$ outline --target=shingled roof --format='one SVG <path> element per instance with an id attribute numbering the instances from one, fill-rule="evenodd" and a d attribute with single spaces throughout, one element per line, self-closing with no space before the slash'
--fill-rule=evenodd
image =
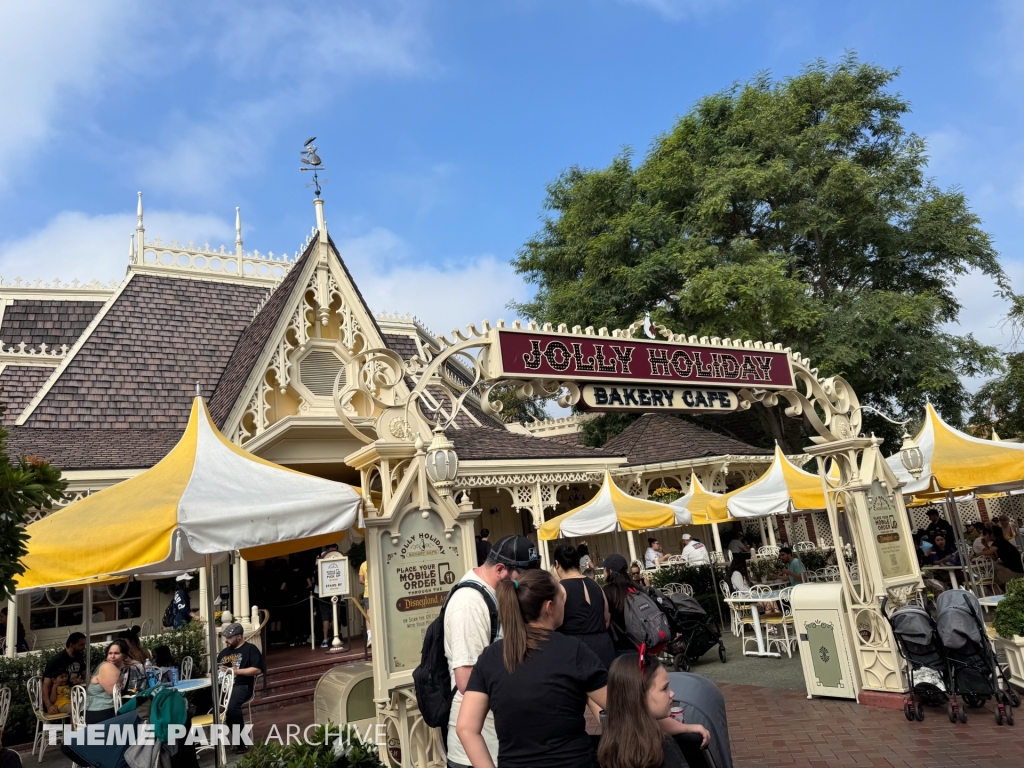
<path id="1" fill-rule="evenodd" d="M 51 367 L 6 365 L 0 375 L 0 403 L 4 407 L 3 425 L 12 425 L 55 369 Z"/>
<path id="2" fill-rule="evenodd" d="M 49 347 L 72 346 L 105 303 L 100 301 L 26 300 L 18 299 L 4 309 L 0 332 L 0 337 L 6 346 L 17 346 L 21 341 L 31 348 L 44 343 Z"/>
<path id="3" fill-rule="evenodd" d="M 475 426 L 458 429 L 450 429 L 445 433 L 453 443 L 460 460 L 525 459 L 566 458 L 603 458 L 607 456 L 615 457 L 620 455 L 603 450 L 581 446 L 575 446 L 496 428 Z"/>
<path id="4" fill-rule="evenodd" d="M 643 465 L 727 455 L 771 455 L 772 452 L 711 431 L 674 416 L 662 414 L 645 414 L 603 446 L 604 455 L 625 456 L 629 466 Z"/>
<path id="5" fill-rule="evenodd" d="M 12 455 L 37 455 L 64 471 L 90 469 L 133 469 L 153 466 L 166 456 L 182 436 L 183 428 L 84 429 L 57 429 L 14 427 L 9 429 L 8 449 Z"/>
<path id="6" fill-rule="evenodd" d="M 197 381 L 207 394 L 217 385 L 239 339 L 259 302 L 266 296 L 266 288 L 230 283 L 135 274 L 23 425 L 31 429 L 94 428 L 125 431 L 142 427 L 182 431 L 188 420 Z"/>

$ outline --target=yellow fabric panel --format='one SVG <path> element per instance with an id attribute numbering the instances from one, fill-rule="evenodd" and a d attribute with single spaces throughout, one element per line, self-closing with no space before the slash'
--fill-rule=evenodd
<path id="1" fill-rule="evenodd" d="M 286 556 L 290 554 L 316 548 L 320 548 L 332 543 L 340 543 L 345 537 L 345 531 L 341 531 L 302 539 L 298 539 L 239 550 L 242 557 L 248 561 L 252 561 L 275 557 Z"/>
<path id="2" fill-rule="evenodd" d="M 942 488 L 973 487 L 1024 480 L 1024 450 L 1011 444 L 1002 442 L 974 440 L 945 424 L 929 402 L 927 417 L 932 420 L 935 440 L 935 446 L 931 461 L 931 471 Z"/>
<path id="3" fill-rule="evenodd" d="M 538 531 L 538 538 L 541 540 L 554 540 L 560 537 L 560 526 L 564 520 L 575 513 L 579 509 L 577 508 L 552 518 L 544 522 Z"/>
<path id="4" fill-rule="evenodd" d="M 759 482 L 770 472 L 772 467 L 770 466 L 763 475 L 756 480 L 730 492 L 715 496 L 706 503 L 705 512 L 709 522 L 724 522 L 730 519 L 728 508 L 728 500 L 733 496 Z M 694 512 L 694 522 L 697 522 L 697 517 Z"/>
<path id="5" fill-rule="evenodd" d="M 606 475 L 606 481 L 610 487 L 612 502 L 616 512 L 616 516 L 623 530 L 644 530 L 671 526 L 675 525 L 675 513 L 671 508 L 663 504 L 631 496 L 620 490 L 617 485 Z"/>
<path id="6" fill-rule="evenodd" d="M 115 574 L 165 561 L 171 554 L 171 536 L 177 525 L 178 504 L 193 472 L 199 424 L 193 415 L 180 441 L 164 459 L 142 474 L 87 497 L 28 526 L 28 553 L 24 559 L 26 572 L 17 579 L 17 588 L 24 589 L 89 579 L 99 574 Z"/>
<path id="7" fill-rule="evenodd" d="M 687 509 L 691 514 L 694 524 L 705 524 L 731 521 L 726 510 L 726 518 L 713 517 L 709 507 L 712 501 L 719 499 L 720 495 L 706 491 L 694 474 L 691 478 L 690 488 L 693 493 L 693 497 L 687 505 Z"/>
<path id="8" fill-rule="evenodd" d="M 826 509 L 826 503 L 821 476 L 804 472 L 790 462 L 780 449 L 776 448 L 778 458 L 782 463 L 783 474 L 791 500 L 795 509 L 799 511 L 822 509 Z"/>

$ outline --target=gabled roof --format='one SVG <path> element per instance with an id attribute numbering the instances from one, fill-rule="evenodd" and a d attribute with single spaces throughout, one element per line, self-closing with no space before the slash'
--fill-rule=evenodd
<path id="1" fill-rule="evenodd" d="M 0 326 L 0 338 L 7 347 L 15 346 L 24 341 L 28 347 L 37 347 L 44 343 L 49 347 L 72 346 L 95 316 L 105 302 L 96 301 L 36 299 L 30 300 L 18 299 L 4 309 Z"/>
<path id="2" fill-rule="evenodd" d="M 614 458 L 622 455 L 605 450 L 580 446 L 575 446 L 500 429 L 473 426 L 459 429 L 450 429 L 445 433 L 453 443 L 459 460 L 527 459 L 560 458 Z"/>
<path id="3" fill-rule="evenodd" d="M 95 327 L 83 337 L 77 350 L 56 370 L 41 399 L 22 424 L 27 429 L 97 428 L 123 430 L 143 427 L 181 431 L 187 423 L 197 382 L 207 393 L 216 387 L 240 336 L 267 290 L 261 287 L 211 281 L 133 274 L 107 307 Z"/>
<path id="4" fill-rule="evenodd" d="M 770 456 L 773 452 L 716 433 L 674 416 L 662 414 L 645 414 L 608 442 L 602 448 L 604 455 L 627 457 L 628 466 L 643 465 L 727 455 L 758 456 Z"/>
<path id="5" fill-rule="evenodd" d="M 57 429 L 14 427 L 9 429 L 8 449 L 11 455 L 38 455 L 63 471 L 94 469 L 135 469 L 153 466 L 166 456 L 182 436 L 183 429 L 155 428 L 109 429 Z"/>
<path id="6" fill-rule="evenodd" d="M 3 425 L 12 425 L 37 392 L 53 372 L 54 368 L 37 366 L 26 366 L 6 365 L 0 373 L 0 405 L 4 407 L 3 420 Z"/>

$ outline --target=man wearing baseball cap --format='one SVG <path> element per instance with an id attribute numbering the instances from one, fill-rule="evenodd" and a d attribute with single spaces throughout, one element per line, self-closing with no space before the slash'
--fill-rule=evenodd
<path id="1" fill-rule="evenodd" d="M 505 536 L 494 545 L 483 564 L 467 572 L 453 590 L 444 609 L 444 644 L 451 677 L 456 689 L 452 703 L 447 736 L 448 768 L 468 768 L 470 762 L 457 736 L 455 727 L 464 692 L 477 659 L 486 647 L 502 634 L 496 622 L 497 604 L 495 590 L 499 582 L 515 578 L 523 571 L 540 567 L 540 558 L 537 548 L 530 540 L 522 536 Z M 497 764 L 498 744 L 492 713 L 488 713 L 482 733 L 493 761 Z"/>
<path id="2" fill-rule="evenodd" d="M 192 578 L 190 573 L 185 572 L 176 577 L 176 589 L 172 599 L 173 607 L 173 618 L 172 627 L 177 628 L 183 626 L 191 621 L 190 587 Z"/>
<path id="3" fill-rule="evenodd" d="M 221 634 L 226 647 L 219 653 L 217 659 L 219 667 L 224 670 L 231 668 L 235 672 L 234 684 L 224 720 L 227 727 L 237 724 L 240 729 L 245 725 L 241 707 L 254 696 L 255 677 L 263 672 L 263 658 L 258 648 L 254 645 L 245 641 L 243 627 L 237 623 L 231 623 L 222 629 Z M 243 743 L 236 746 L 236 752 L 241 753 L 247 751 L 247 746 Z"/>
<path id="4" fill-rule="evenodd" d="M 695 566 L 710 564 L 710 558 L 707 550 L 702 543 L 692 538 L 690 534 L 684 533 L 682 536 L 682 555 L 688 565 Z"/>

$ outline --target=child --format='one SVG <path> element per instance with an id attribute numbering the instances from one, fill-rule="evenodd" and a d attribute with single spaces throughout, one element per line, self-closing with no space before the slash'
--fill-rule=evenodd
<path id="1" fill-rule="evenodd" d="M 71 704 L 69 679 L 66 671 L 58 675 L 55 680 L 54 687 L 55 694 L 54 703 L 60 713 L 67 714 L 71 713 Z"/>

